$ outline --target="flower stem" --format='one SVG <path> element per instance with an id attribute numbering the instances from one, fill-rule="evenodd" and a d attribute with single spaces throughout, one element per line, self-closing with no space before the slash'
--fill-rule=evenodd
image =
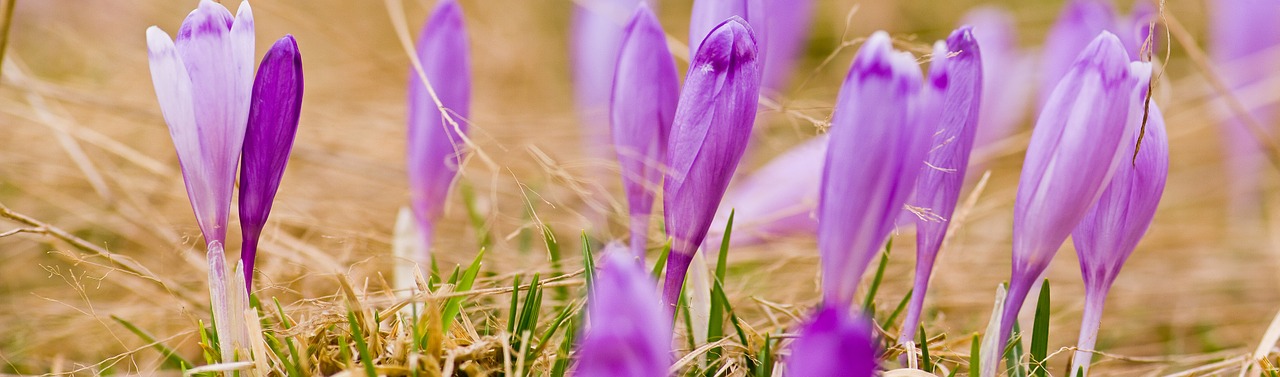
<path id="1" fill-rule="evenodd" d="M 1110 283 L 1106 283 L 1094 289 L 1086 288 L 1085 299 L 1085 304 L 1080 332 L 1075 353 L 1072 359 L 1071 369 L 1069 375 L 1075 377 L 1087 375 L 1095 347 L 1106 298 L 1110 287 Z"/>

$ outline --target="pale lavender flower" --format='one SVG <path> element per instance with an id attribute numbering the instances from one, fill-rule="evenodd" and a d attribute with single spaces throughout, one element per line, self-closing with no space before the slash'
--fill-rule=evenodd
<path id="1" fill-rule="evenodd" d="M 818 208 L 818 246 L 822 260 L 822 288 L 826 305 L 846 306 L 851 304 L 858 284 L 869 262 L 880 248 L 903 211 L 903 205 L 911 194 L 937 123 L 938 101 L 935 85 L 947 83 L 930 80 L 928 89 L 922 91 L 921 71 L 912 54 L 893 50 L 888 33 L 876 32 L 864 44 L 856 57 L 840 91 L 831 124 L 830 141 L 826 157 Z"/>
<path id="2" fill-rule="evenodd" d="M 1274 123 L 1275 106 L 1257 104 L 1240 95 L 1246 92 L 1246 88 L 1265 81 L 1274 74 L 1275 67 L 1280 64 L 1280 53 L 1276 49 L 1280 42 L 1280 2 L 1268 0 L 1216 0 L 1208 2 L 1210 36 L 1209 52 L 1223 81 L 1250 110 L 1250 116 L 1260 124 L 1269 125 Z M 1263 153 L 1245 121 L 1223 106 L 1221 124 L 1228 171 L 1232 180 L 1231 187 L 1234 211 L 1238 213 L 1256 212 L 1261 172 L 1265 162 Z"/>
<path id="3" fill-rule="evenodd" d="M 671 348 L 672 318 L 662 309 L 659 296 L 649 275 L 622 246 L 615 244 L 605 250 L 605 260 L 591 288 L 586 317 L 588 324 L 576 351 L 577 364 L 572 375 L 579 377 L 655 377 L 666 376 L 672 363 Z"/>
<path id="4" fill-rule="evenodd" d="M 1125 145 L 1137 131 L 1143 117 L 1145 97 L 1151 75 L 1151 63 L 1131 62 L 1119 39 L 1109 32 L 1102 32 L 1077 58 L 1071 69 L 1054 90 L 1039 117 L 1028 147 L 1020 179 L 1014 208 L 1012 277 L 1000 319 L 999 350 L 1007 343 L 1013 323 L 1032 285 L 1041 274 L 1066 238 L 1097 200 L 1118 167 L 1132 155 L 1132 147 Z M 995 368 L 1000 352 L 988 352 L 990 360 L 983 360 L 983 368 Z"/>
<path id="5" fill-rule="evenodd" d="M 444 0 L 438 4 L 422 30 L 417 46 L 417 54 L 430 85 L 439 101 L 451 119 L 447 120 L 415 68 L 409 71 L 407 167 L 411 192 L 413 210 L 423 238 L 423 250 L 429 250 L 435 222 L 440 218 L 450 188 L 459 168 L 460 157 L 464 151 L 471 92 L 469 48 L 461 7 L 453 0 Z M 429 260 L 427 251 L 422 260 Z"/>
<path id="6" fill-rule="evenodd" d="M 1114 34 L 1124 35 L 1116 32 L 1117 16 L 1110 0 L 1071 0 L 1065 5 L 1060 16 L 1047 35 L 1041 53 L 1041 65 L 1039 105 L 1043 108 L 1048 98 L 1060 81 L 1071 68 L 1076 57 L 1100 32 L 1109 31 Z"/>
<path id="7" fill-rule="evenodd" d="M 267 52 L 262 61 L 255 79 L 241 164 L 239 212 L 242 234 L 241 260 L 243 261 L 246 287 L 251 289 L 258 242 L 263 227 L 268 217 L 291 151 L 299 120 L 303 91 L 303 75 L 301 58 L 295 39 L 290 35 L 286 35 L 275 43 Z"/>
<path id="8" fill-rule="evenodd" d="M 898 341 L 905 343 L 914 340 L 934 263 L 945 237 L 963 185 L 977 128 L 984 73 L 981 64 L 981 50 L 968 25 L 954 31 L 945 42 L 936 42 L 928 80 L 935 82 L 945 82 L 942 103 L 942 112 L 932 136 L 931 149 L 925 157 L 925 163 L 915 184 L 915 193 L 911 201 L 915 207 L 928 209 L 928 216 L 916 217 L 917 253 L 913 294 Z"/>
<path id="9" fill-rule="evenodd" d="M 673 241 L 668 260 L 663 296 L 667 306 L 677 302 L 689 264 L 706 235 L 717 208 L 745 150 L 755 119 L 759 95 L 761 74 L 754 34 L 745 21 L 734 16 L 712 30 L 692 60 L 678 103 L 667 153 L 663 203 L 666 228 Z"/>
<path id="10" fill-rule="evenodd" d="M 693 2 L 689 24 L 689 34 L 688 45 L 691 58 L 695 55 L 704 39 L 708 37 L 710 32 L 723 22 L 733 17 L 742 18 L 744 25 L 748 22 L 754 22 L 755 15 L 750 13 L 752 9 L 758 9 L 761 0 L 694 0 Z M 757 47 L 763 47 L 764 29 L 757 29 L 758 25 L 752 25 Z M 762 57 L 765 52 L 764 48 L 759 48 Z"/>
<path id="11" fill-rule="evenodd" d="M 877 368 L 878 346 L 874 337 L 872 325 L 867 319 L 853 316 L 840 306 L 824 305 L 800 331 L 799 336 L 792 344 L 786 362 L 787 375 L 798 377 L 873 377 Z"/>
<path id="12" fill-rule="evenodd" d="M 1163 117 L 1156 104 L 1152 103 L 1140 147 L 1132 163 L 1122 163 L 1098 201 L 1085 216 L 1072 233 L 1072 239 L 1078 254 L 1085 287 L 1085 306 L 1080 335 L 1070 371 L 1084 370 L 1086 376 L 1095 345 L 1105 299 L 1122 266 L 1149 228 L 1161 197 L 1168 176 L 1169 152 Z M 1125 145 L 1137 144 L 1136 132 Z"/>
<path id="13" fill-rule="evenodd" d="M 765 46 L 766 61 L 762 81 L 764 87 L 776 91 L 784 90 L 792 72 L 797 55 L 804 51 L 809 33 L 811 29 L 814 6 L 814 0 L 755 0 L 763 3 L 764 17 L 763 21 L 754 21 L 758 30 L 763 28 L 764 40 L 768 42 Z"/>
<path id="14" fill-rule="evenodd" d="M 623 175 L 623 185 L 629 206 L 632 252 L 643 261 L 645 251 L 650 214 L 652 210 L 655 192 L 660 186 L 662 177 L 661 162 L 665 157 L 669 135 L 679 95 L 679 79 L 673 58 L 666 45 L 665 34 L 657 19 L 647 6 L 640 5 L 628 26 L 619 55 L 610 106 L 613 140 Z"/>
<path id="15" fill-rule="evenodd" d="M 618 55 L 628 21 L 637 6 L 643 2 L 653 4 L 655 0 L 583 0 L 574 2 L 570 42 L 575 100 L 577 111 L 582 124 L 585 143 L 591 157 L 600 158 L 606 156 L 608 141 L 609 103 Z"/>
<path id="16" fill-rule="evenodd" d="M 789 236 L 815 234 L 817 230 L 817 219 L 813 212 L 817 205 L 822 174 L 829 138 L 824 134 L 799 144 L 771 160 L 762 167 L 735 182 L 728 190 L 710 227 L 705 249 L 718 251 L 730 212 L 734 213 L 734 225 L 730 242 L 730 246 L 743 246 Z"/>
<path id="17" fill-rule="evenodd" d="M 974 37 L 982 48 L 982 71 L 996 74 L 983 75 L 981 107 L 975 141 L 975 147 L 986 146 L 1013 133 L 1025 117 L 1034 87 L 1034 60 L 1017 46 L 1016 25 L 1013 16 L 1003 9 L 992 7 L 980 7 L 969 12 L 964 18 L 964 23 L 972 26 Z"/>

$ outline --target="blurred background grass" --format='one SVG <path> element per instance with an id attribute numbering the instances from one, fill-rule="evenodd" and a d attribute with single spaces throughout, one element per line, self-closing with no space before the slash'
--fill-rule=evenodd
<path id="1" fill-rule="evenodd" d="M 92 2 L 77 0 L 24 0 L 17 3 L 0 91 L 0 203 L 140 262 L 152 276 L 132 276 L 51 237 L 26 233 L 0 239 L 0 372 L 22 373 L 119 371 L 149 374 L 160 365 L 155 352 L 109 317 L 116 316 L 138 324 L 190 358 L 197 358 L 195 320 L 206 319 L 203 248 L 187 201 L 172 146 L 154 96 L 147 65 L 144 29 L 154 24 L 173 34 L 196 1 Z M 344 273 L 369 290 L 378 290 L 393 261 L 389 246 L 396 210 L 409 202 L 404 170 L 404 97 L 409 64 L 382 1 L 254 1 L 259 55 L 285 32 L 295 34 L 303 55 L 307 89 L 297 141 L 259 256 L 258 293 L 303 310 L 338 290 L 333 273 Z M 1267 221 L 1229 220 L 1225 210 L 1228 193 L 1211 92 L 1175 42 L 1156 92 L 1171 133 L 1171 177 L 1156 221 L 1112 290 L 1098 348 L 1118 355 L 1167 358 L 1121 361 L 1104 358 L 1094 373 L 1116 375 L 1173 371 L 1217 357 L 1250 352 L 1280 304 L 1280 254 L 1275 249 L 1280 236 Z M 625 237 L 613 160 L 585 156 L 573 100 L 567 45 L 572 2 L 565 0 L 460 0 L 466 14 L 474 63 L 473 139 L 494 164 L 469 159 L 460 182 L 474 192 L 476 207 L 495 243 L 485 260 L 487 275 L 502 282 L 513 272 L 547 271 L 548 259 L 540 244 L 540 223 L 555 229 L 566 245 L 576 245 L 578 230 L 586 227 L 597 240 Z M 907 45 L 944 38 L 968 9 L 981 4 L 1001 5 L 1016 15 L 1021 46 L 1034 50 L 1057 15 L 1061 1 L 878 1 L 820 0 L 808 46 L 787 93 L 779 95 L 788 112 L 763 111 L 744 172 L 820 131 L 797 114 L 826 120 L 856 46 L 840 49 L 842 32 L 851 41 L 883 28 Z M 967 353 L 967 335 L 986 327 L 995 286 L 1008 278 L 1010 226 L 1024 134 L 980 153 L 990 157 L 991 181 L 937 265 L 925 326 L 929 334 L 946 334 L 956 352 Z M 774 302 L 798 314 L 817 301 L 817 257 L 812 240 L 801 239 L 731 250 L 728 289 L 739 312 L 752 326 L 787 325 L 791 320 L 765 307 Z M 1051 349 L 1074 344 L 1083 298 L 1078 265 L 1068 243 L 1047 273 L 1054 287 Z M 471 260 L 480 234 L 470 225 L 459 191 L 452 196 L 433 248 L 442 268 Z M 878 306 L 891 309 L 910 287 L 914 235 L 899 233 Z M 690 0 L 663 0 L 659 15 L 669 35 L 685 40 Z M 1202 42 L 1206 3 L 1174 0 L 1166 6 Z M 415 36 L 433 1 L 409 1 L 404 11 Z M 1068 362 L 1065 353 L 1049 361 L 1056 371 Z M 612 199 L 585 194 L 600 189 L 613 190 Z M 1274 197 L 1273 174 L 1268 171 L 1267 199 Z M 22 225 L 0 220 L 0 233 Z"/>

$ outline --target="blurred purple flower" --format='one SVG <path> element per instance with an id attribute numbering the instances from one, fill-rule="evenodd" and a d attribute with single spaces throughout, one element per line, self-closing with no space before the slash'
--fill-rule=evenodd
<path id="1" fill-rule="evenodd" d="M 665 157 L 669 135 L 679 95 L 679 79 L 673 58 L 666 45 L 665 34 L 657 19 L 647 6 L 641 5 L 629 23 L 619 55 L 610 106 L 613 140 L 623 175 L 623 185 L 628 201 L 631 224 L 631 250 L 643 261 L 655 191 L 660 187 L 662 177 L 661 162 Z"/>
<path id="2" fill-rule="evenodd" d="M 822 260 L 822 284 L 825 305 L 846 306 L 852 302 L 856 288 L 867 265 L 885 240 L 903 211 L 903 205 L 911 194 L 937 123 L 938 101 L 935 85 L 946 86 L 945 80 L 930 80 L 928 90 L 921 90 L 921 70 L 910 53 L 894 51 L 888 33 L 876 32 L 864 44 L 856 57 L 840 91 L 831 123 L 830 142 L 826 157 L 818 209 L 818 245 Z"/>
<path id="3" fill-rule="evenodd" d="M 1082 369 L 1087 373 L 1095 343 L 1105 300 L 1111 286 L 1127 258 L 1132 253 L 1152 222 L 1168 176 L 1169 152 L 1163 117 L 1156 104 L 1151 103 L 1144 136 L 1135 159 L 1131 162 L 1122 163 L 1100 198 L 1073 231 L 1072 237 L 1079 259 L 1085 286 L 1085 306 L 1080 336 L 1070 371 Z M 1124 145 L 1137 143 L 1136 131 Z"/>
<path id="4" fill-rule="evenodd" d="M 155 25 L 146 30 L 152 78 L 162 112 L 178 155 L 189 199 L 206 242 L 224 244 L 234 182 L 248 118 L 254 71 L 254 30 L 252 13 L 247 1 L 242 3 L 234 19 L 226 8 L 209 0 L 202 0 L 183 22 L 175 41 Z"/>
<path id="5" fill-rule="evenodd" d="M 663 295 L 666 305 L 673 305 L 677 302 L 688 267 L 698 247 L 703 241 L 728 184 L 745 150 L 755 119 L 759 95 L 761 74 L 754 34 L 745 21 L 734 16 L 712 30 L 692 60 L 678 103 L 667 153 L 663 203 L 666 228 L 673 241 L 668 261 Z"/>
<path id="6" fill-rule="evenodd" d="M 427 79 L 440 105 L 447 111 L 451 121 L 446 119 L 416 69 L 410 69 L 408 95 L 408 131 L 407 164 L 413 210 L 423 238 L 424 260 L 428 260 L 434 224 L 441 216 L 448 193 L 459 168 L 459 161 L 464 149 L 463 139 L 467 129 L 471 93 L 469 47 L 461 7 L 453 0 L 444 0 L 438 4 L 422 30 L 417 46 L 417 55 Z"/>
<path id="7" fill-rule="evenodd" d="M 873 328 L 868 320 L 851 315 L 839 306 L 824 305 L 800 331 L 798 338 L 792 343 L 786 369 L 788 376 L 819 377 L 874 377 L 877 366 L 877 343 L 873 336 Z"/>
<path id="8" fill-rule="evenodd" d="M 791 75 L 796 58 L 805 50 L 808 35 L 811 29 L 814 0 L 755 0 L 762 2 L 764 21 L 754 21 L 758 30 L 763 29 L 765 44 L 764 54 L 766 58 L 762 82 L 764 87 L 776 91 L 784 90 Z"/>
<path id="9" fill-rule="evenodd" d="M 1151 74 L 1151 63 L 1131 62 L 1119 39 L 1109 32 L 1102 32 L 1077 58 L 1071 69 L 1054 90 L 1038 119 L 1026 153 L 1014 207 L 1012 277 L 1000 319 L 999 350 L 1007 343 L 1013 323 L 1030 289 L 1067 237 L 1098 199 L 1118 167 L 1132 155 L 1132 146 L 1126 144 L 1137 131 L 1143 118 L 1145 98 Z M 996 360 L 983 360 L 984 368 L 997 366 Z M 990 352 L 989 357 L 999 358 L 999 352 Z"/>
<path id="10" fill-rule="evenodd" d="M 696 55 L 703 40 L 708 37 L 709 33 L 725 21 L 736 16 L 743 20 L 744 24 L 753 21 L 751 9 L 759 9 L 760 2 L 765 0 L 693 0 L 689 26 L 689 34 L 688 45 L 691 57 Z M 762 57 L 765 53 L 763 40 L 766 36 L 764 29 L 757 29 L 755 24 L 751 26 L 755 37 L 756 45 Z"/>
<path id="11" fill-rule="evenodd" d="M 972 26 L 974 37 L 982 48 L 982 72 L 993 72 L 999 74 L 983 75 L 981 107 L 974 146 L 981 148 L 1010 135 L 1017 129 L 1026 115 L 1032 92 L 1034 76 L 1034 63 L 1030 56 L 1018 48 L 1013 16 L 1003 9 L 992 7 L 980 7 L 969 12 L 964 18 L 964 23 Z M 980 173 L 982 169 L 976 168 L 976 172 Z"/>
<path id="12" fill-rule="evenodd" d="M 1102 31 L 1108 31 L 1117 36 L 1128 54 L 1136 60 L 1147 34 L 1147 26 L 1156 11 L 1151 5 L 1139 0 L 1134 10 L 1134 16 L 1126 17 L 1118 15 L 1109 0 L 1071 0 L 1064 8 L 1059 19 L 1051 29 L 1045 41 L 1042 54 L 1042 73 L 1040 83 L 1040 107 L 1043 108 L 1050 95 L 1061 79 L 1066 75 L 1077 55 Z"/>
<path id="13" fill-rule="evenodd" d="M 911 201 L 914 207 L 929 209 L 929 217 L 916 217 L 917 255 L 913 293 L 899 340 L 903 342 L 912 341 L 915 336 L 934 263 L 946 235 L 965 177 L 977 127 L 984 74 L 981 63 L 981 50 L 968 25 L 953 31 L 945 43 L 940 41 L 935 44 L 929 75 L 932 82 L 945 82 L 942 103 L 942 114 L 932 135 L 931 147 L 915 184 L 915 193 Z"/>
<path id="14" fill-rule="evenodd" d="M 246 287 L 251 288 L 257 247 L 261 231 L 268 217 L 291 151 L 297 129 L 303 93 L 303 75 L 301 58 L 295 39 L 290 35 L 286 35 L 275 43 L 267 52 L 262 61 L 255 79 L 241 163 L 239 214 L 242 232 L 241 260 L 243 261 Z"/>
<path id="15" fill-rule="evenodd" d="M 802 143 L 781 154 L 730 187 L 710 227 L 705 249 L 718 251 L 730 212 L 734 212 L 735 222 L 730 241 L 731 246 L 749 245 L 777 238 L 796 235 L 815 234 L 817 229 L 817 220 L 813 213 L 817 205 L 824 161 L 829 138 L 824 134 Z"/>
<path id="16" fill-rule="evenodd" d="M 660 298 L 649 275 L 621 245 L 616 244 L 606 248 L 604 262 L 592 285 L 586 316 L 588 324 L 576 351 L 578 363 L 571 375 L 579 377 L 649 377 L 666 376 L 672 363 L 671 352 L 672 317 L 661 309 Z"/>
<path id="17" fill-rule="evenodd" d="M 1210 34 L 1209 52 L 1224 83 L 1242 100 L 1249 99 L 1244 94 L 1246 88 L 1268 80 L 1280 63 L 1280 52 L 1275 51 L 1280 42 L 1280 2 L 1269 0 L 1216 0 L 1208 2 Z M 1265 163 L 1264 155 L 1244 121 L 1229 110 L 1224 109 L 1221 126 L 1225 135 L 1223 139 L 1231 181 L 1233 209 L 1237 214 L 1247 211 L 1256 212 L 1258 208 L 1260 173 Z M 1275 105 L 1262 105 L 1245 101 L 1245 105 L 1249 107 L 1251 117 L 1263 125 L 1274 124 Z"/>

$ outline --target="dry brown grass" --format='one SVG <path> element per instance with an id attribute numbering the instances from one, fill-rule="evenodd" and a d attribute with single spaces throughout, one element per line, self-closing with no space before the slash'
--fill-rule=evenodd
<path id="1" fill-rule="evenodd" d="M 197 319 L 207 320 L 202 253 L 171 145 L 156 104 L 147 68 L 143 30 L 152 23 L 174 32 L 192 4 L 59 0 L 19 1 L 0 93 L 0 204 L 51 227 L 0 220 L 0 232 L 28 228 L 0 239 L 0 370 L 6 373 L 155 374 L 161 359 L 147 344 L 109 318 L 113 315 L 138 324 L 189 359 L 199 359 Z M 295 152 L 262 244 L 257 296 L 280 299 L 291 316 L 313 332 L 332 322 L 345 322 L 338 274 L 353 282 L 355 295 L 369 312 L 390 306 L 380 274 L 391 271 L 390 241 L 396 210 L 408 200 L 403 171 L 404 95 L 408 61 L 381 1 L 276 2 L 255 1 L 259 51 L 285 32 L 295 34 L 304 56 L 308 90 Z M 1161 375 L 1194 369 L 1198 375 L 1235 374 L 1242 362 L 1229 360 L 1253 351 L 1280 303 L 1276 221 L 1233 221 L 1226 215 L 1227 190 L 1210 86 L 1176 43 L 1155 97 L 1165 110 L 1171 139 L 1171 177 L 1155 224 L 1112 291 L 1098 346 L 1108 352 L 1094 372 L 1100 375 Z M 577 250 L 577 232 L 604 213 L 611 221 L 589 229 L 595 238 L 623 237 L 619 201 L 588 193 L 617 188 L 612 161 L 584 156 L 572 100 L 566 42 L 571 3 L 566 0 L 463 0 L 475 57 L 473 139 L 493 164 L 471 158 L 460 181 L 475 190 L 478 207 L 495 238 L 477 288 L 509 287 L 512 274 L 550 271 L 548 258 L 539 244 L 542 224 L 556 229 L 566 250 Z M 885 28 L 906 44 L 940 39 L 975 1 L 837 1 L 821 1 L 810 50 L 800 67 L 807 84 L 781 96 L 785 112 L 767 111 L 758 125 L 749 167 L 818 132 L 813 120 L 825 120 L 856 44 L 838 51 L 842 29 L 855 39 Z M 941 260 L 932 286 L 926 330 L 947 336 L 933 352 L 961 362 L 968 354 L 968 335 L 985 327 L 995 286 L 1007 278 L 1012 204 L 1025 134 L 980 153 L 990 160 L 991 181 Z M 817 300 L 817 256 L 811 240 L 791 240 L 731 251 L 727 288 L 739 315 L 758 331 L 782 331 Z M 1074 253 L 1067 246 L 1047 272 L 1054 288 L 1051 350 L 1073 344 L 1083 297 Z M 453 196 L 434 246 L 442 268 L 469 262 L 478 247 L 459 194 Z M 912 235 L 901 233 L 880 294 L 882 307 L 894 305 L 910 286 Z M 1058 10 L 1057 2 L 1002 2 L 1019 15 L 1023 45 L 1035 45 Z M 1203 37 L 1203 4 L 1183 1 L 1167 5 L 1195 37 Z M 684 36 L 688 1 L 663 1 L 661 18 L 672 36 Z M 502 311 L 509 293 L 495 292 L 468 305 L 473 322 Z M 493 339 L 459 330 L 445 344 L 455 351 L 473 344 L 500 351 Z M 415 29 L 425 17 L 429 1 L 408 2 L 407 21 Z M 1267 172 L 1265 212 L 1276 214 L 1273 170 Z M 112 264 L 95 250 L 135 261 L 134 271 Z M 1067 364 L 1067 352 L 1049 360 L 1056 373 Z M 1277 102 L 1272 94 L 1249 105 Z M 519 251 L 531 234 L 533 251 Z M 580 266 L 578 257 L 568 257 L 566 266 Z"/>

